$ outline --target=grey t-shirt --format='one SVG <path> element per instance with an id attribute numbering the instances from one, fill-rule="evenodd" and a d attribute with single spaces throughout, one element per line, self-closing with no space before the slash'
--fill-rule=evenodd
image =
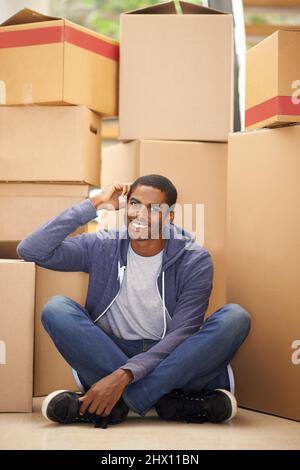
<path id="1" fill-rule="evenodd" d="M 148 339 L 161 340 L 164 328 L 163 305 L 157 286 L 157 278 L 160 272 L 163 254 L 163 250 L 154 256 L 147 257 L 138 255 L 129 244 L 127 256 L 127 265 L 120 291 L 116 299 L 107 312 L 95 323 L 108 333 L 123 339 L 134 340 L 143 338 Z M 168 326 L 171 318 L 166 309 L 167 321 Z"/>

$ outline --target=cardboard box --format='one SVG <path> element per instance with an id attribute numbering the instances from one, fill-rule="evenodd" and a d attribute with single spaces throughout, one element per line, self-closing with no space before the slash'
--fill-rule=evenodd
<path id="1" fill-rule="evenodd" d="M 300 37 L 300 28 L 292 27 L 277 31 L 253 47 L 248 50 L 246 62 L 246 116 L 245 123 L 247 129 L 252 129 L 282 125 L 300 121 L 300 63 L 299 59 Z"/>
<path id="2" fill-rule="evenodd" d="M 252 314 L 252 329 L 249 336 L 238 352 L 233 361 L 236 383 L 236 394 L 240 406 L 300 421 L 300 402 L 299 398 L 300 376 L 300 297 L 299 290 L 300 268 L 300 188 L 299 183 L 300 161 L 299 157 L 300 137 L 300 126 L 294 126 L 232 134 L 229 139 L 228 194 L 227 301 L 239 303 Z"/>
<path id="3" fill-rule="evenodd" d="M 38 182 L 52 181 L 82 183 L 99 186 L 100 182 L 101 135 L 101 119 L 97 114 L 82 106 L 58 106 L 50 107 L 40 106 L 18 107 L 0 107 L 0 181 L 33 181 Z"/>
<path id="4" fill-rule="evenodd" d="M 228 134 L 233 128 L 233 48 L 232 15 L 226 14 L 197 5 L 180 1 L 182 14 L 176 14 L 174 2 L 169 2 L 126 13 L 121 15 L 120 46 L 120 59 L 119 138 L 124 140 L 139 139 L 227 141 Z"/>
<path id="5" fill-rule="evenodd" d="M 60 389 L 79 390 L 74 380 L 71 367 L 65 360 L 57 350 L 52 340 L 44 328 L 41 322 L 41 316 L 43 307 L 50 297 L 58 294 L 65 295 L 84 305 L 88 286 L 88 274 L 79 272 L 60 272 L 46 269 L 36 265 L 36 286 L 35 309 L 35 342 L 34 365 L 34 396 L 42 396 Z"/>
<path id="6" fill-rule="evenodd" d="M 100 184 L 101 188 L 105 188 L 115 182 L 133 182 L 139 175 L 139 143 L 137 140 L 132 142 L 114 144 L 104 148 L 102 151 Z"/>
<path id="7" fill-rule="evenodd" d="M 5 105 L 52 104 L 69 104 L 84 105 L 97 112 L 112 116 L 117 115 L 118 61 L 118 42 L 64 19 L 47 16 L 25 8 L 0 25 L 0 60 L 1 64 L 0 79 L 0 103 Z"/>
<path id="8" fill-rule="evenodd" d="M 117 181 L 132 183 L 139 175 L 139 141 L 133 141 L 125 144 L 123 143 L 113 144 L 102 149 L 100 187 L 104 188 Z M 96 231 L 103 229 L 108 229 L 122 227 L 125 223 L 126 214 L 125 209 L 121 209 L 117 211 L 101 210 L 98 214 L 98 221 Z"/>
<path id="9" fill-rule="evenodd" d="M 0 412 L 32 412 L 33 363 L 33 341 L 34 317 L 35 263 L 26 263 L 21 260 L 5 259 L 0 246 L 0 293 L 1 303 L 0 326 Z"/>
<path id="10" fill-rule="evenodd" d="M 215 269 L 214 282 L 208 313 L 210 314 L 225 303 L 225 259 L 226 201 L 227 144 L 217 143 L 160 141 L 137 141 L 129 143 L 122 143 L 103 150 L 103 159 L 102 168 L 106 171 L 102 176 L 103 187 L 115 181 L 134 181 L 138 176 L 155 173 L 168 177 L 176 186 L 178 193 L 178 205 L 175 211 L 175 224 L 182 226 L 189 231 L 195 233 L 196 241 L 207 248 L 212 255 Z M 101 227 L 113 228 L 119 220 L 123 226 L 124 214 L 111 211 L 106 211 Z M 132 171 L 128 173 L 127 160 Z M 111 162 L 110 170 L 107 169 Z"/>
<path id="11" fill-rule="evenodd" d="M 38 226 L 46 222 L 66 208 L 79 203 L 89 196 L 89 185 L 73 184 L 19 183 L 0 183 L 0 241 L 20 241 L 30 233 L 37 229 Z M 70 236 L 89 231 L 88 224 L 78 228 Z"/>
<path id="12" fill-rule="evenodd" d="M 7 288 L 8 281 L 4 282 L 6 267 L 16 266 L 19 270 L 16 277 L 20 286 L 24 283 L 24 289 L 17 298 L 22 298 L 22 314 L 20 312 L 20 307 L 12 312 L 8 303 L 6 311 L 13 317 L 19 316 L 21 320 L 20 328 L 31 319 L 31 329 L 27 334 L 28 326 L 23 337 L 31 338 L 32 344 L 34 339 L 34 373 L 32 373 L 33 357 L 31 348 L 30 405 L 32 396 L 43 396 L 57 389 L 79 390 L 72 375 L 72 369 L 57 350 L 52 340 L 41 323 L 42 308 L 51 297 L 58 294 L 65 295 L 84 305 L 88 286 L 88 274 L 79 272 L 59 272 L 43 268 L 32 263 L 19 260 L 16 251 L 17 242 L 0 242 L 0 258 L 5 258 L 0 260 L 0 277 L 3 282 L 0 286 L 6 286 L 7 298 L 12 291 Z M 32 276 L 31 271 L 35 273 L 35 281 L 30 285 Z M 0 342 L 0 355 L 1 353 L 2 327 L 1 326 Z M 30 277 L 28 273 L 29 268 L 24 268 L 24 265 L 31 268 Z M 29 284 L 31 288 L 31 298 L 29 296 Z M 0 360 L 0 375 L 2 370 L 2 365 Z M 32 411 L 28 409 L 14 411 Z M 2 403 L 0 402 L 0 411 L 4 411 L 1 407 Z M 1 325 L 4 320 L 0 316 Z M 18 338 L 18 349 L 20 342 L 20 338 Z M 23 312 L 24 304 L 27 309 Z M 24 394 L 29 387 L 25 387 Z M 22 263 L 21 267 L 16 263 Z M 0 390 L 0 398 L 3 394 Z"/>

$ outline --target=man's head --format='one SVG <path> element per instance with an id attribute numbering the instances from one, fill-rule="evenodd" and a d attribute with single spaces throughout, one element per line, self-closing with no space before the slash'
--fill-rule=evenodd
<path id="1" fill-rule="evenodd" d="M 162 238 L 162 231 L 163 225 L 173 222 L 174 216 L 174 209 L 177 199 L 177 190 L 171 181 L 167 178 L 160 175 L 152 174 L 139 177 L 131 186 L 130 190 L 127 197 L 127 224 L 130 237 L 136 240 L 142 240 Z"/>

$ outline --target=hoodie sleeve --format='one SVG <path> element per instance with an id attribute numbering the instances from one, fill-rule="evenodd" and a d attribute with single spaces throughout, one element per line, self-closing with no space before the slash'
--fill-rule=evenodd
<path id="1" fill-rule="evenodd" d="M 64 210 L 55 217 L 40 226 L 20 242 L 17 246 L 17 250 L 18 256 L 26 261 L 33 261 L 39 266 L 50 269 L 60 271 L 76 271 L 89 272 L 89 259 L 88 255 L 91 242 L 96 236 L 95 234 L 80 234 L 73 237 L 65 238 L 71 233 L 97 216 L 97 211 L 89 198 Z"/>
<path id="2" fill-rule="evenodd" d="M 131 384 L 146 376 L 178 346 L 187 338 L 197 332 L 203 323 L 206 310 L 207 310 L 212 287 L 213 273 L 213 266 L 210 254 L 205 249 L 192 267 L 188 265 L 186 271 L 185 281 L 179 298 L 177 302 L 173 316 L 169 326 L 169 330 L 163 339 L 146 351 L 136 355 L 131 358 L 120 368 L 130 370 L 134 377 Z"/>

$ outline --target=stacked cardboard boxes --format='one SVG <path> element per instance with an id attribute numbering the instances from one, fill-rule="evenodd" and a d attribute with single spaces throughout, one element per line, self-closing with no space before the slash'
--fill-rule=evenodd
<path id="1" fill-rule="evenodd" d="M 226 302 L 241 303 L 252 315 L 252 332 L 233 360 L 237 399 L 241 406 L 298 420 L 300 416 L 298 392 L 300 384 L 300 334 L 298 282 L 300 275 L 299 217 L 298 150 L 300 142 L 300 126 L 286 126 L 279 129 L 262 129 L 232 134 L 233 110 L 233 59 L 231 15 L 180 1 L 181 13 L 177 13 L 174 2 L 167 2 L 121 15 L 121 63 L 119 87 L 119 105 L 120 143 L 104 150 L 100 161 L 101 115 L 117 115 L 117 44 L 62 19 L 43 16 L 25 9 L 0 27 L 0 59 L 5 65 L 0 77 L 0 187 L 1 228 L 0 265 L 2 311 L 1 315 L 0 360 L 1 382 L 5 385 L 0 392 L 2 411 L 27 411 L 31 409 L 32 382 L 35 395 L 43 395 L 57 388 L 75 388 L 70 369 L 59 355 L 41 326 L 40 316 L 43 305 L 54 294 L 64 294 L 83 304 L 88 281 L 86 273 L 58 273 L 16 259 L 15 247 L 18 240 L 63 209 L 87 197 L 90 186 L 98 186 L 101 171 L 101 188 L 115 181 L 132 181 L 141 175 L 153 173 L 168 176 L 180 191 L 175 222 L 194 233 L 198 242 L 210 251 L 215 266 L 214 283 L 208 315 Z M 246 125 L 249 129 L 293 123 L 299 121 L 299 31 L 279 31 L 249 51 L 247 62 Z M 124 214 L 120 211 L 106 213 L 103 220 L 108 226 L 119 224 Z M 35 328 L 34 380 L 32 376 L 33 332 Z M 22 388 L 23 395 L 16 402 L 14 391 Z"/>
<path id="2" fill-rule="evenodd" d="M 248 340 L 244 343 L 234 359 L 233 366 L 237 378 L 236 391 L 239 404 L 248 408 L 300 421 L 299 389 L 300 385 L 300 298 L 299 294 L 300 264 L 299 232 L 300 228 L 299 152 L 300 144 L 300 125 L 286 125 L 300 120 L 300 101 L 296 96 L 296 85 L 299 91 L 300 68 L 299 53 L 300 31 L 288 31 L 282 30 L 275 33 L 247 52 L 247 63 L 246 124 L 250 130 L 229 135 L 227 250 L 227 301 L 240 303 L 252 313 L 252 329 Z M 282 126 L 275 128 L 262 128 L 267 127 Z"/>
<path id="3" fill-rule="evenodd" d="M 169 177 L 179 191 L 178 205 L 175 211 L 175 222 L 195 234 L 197 242 L 206 247 L 212 254 L 215 268 L 214 285 L 208 312 L 211 313 L 225 303 L 225 249 L 227 137 L 232 128 L 233 118 L 233 51 L 232 16 L 221 12 L 185 2 L 180 2 L 181 13 L 177 13 L 174 2 L 166 2 L 120 15 L 120 32 L 119 137 L 122 142 L 103 150 L 102 159 L 101 188 L 117 180 L 132 181 L 141 175 L 155 173 Z M 122 221 L 123 214 L 108 213 L 103 218 L 103 227 Z"/>
<path id="4" fill-rule="evenodd" d="M 297 157 L 300 140 L 300 127 L 294 126 L 277 129 L 232 134 L 232 80 L 231 17 L 180 1 L 183 15 L 176 14 L 174 3 L 170 2 L 121 15 L 121 56 L 119 108 L 120 112 L 120 143 L 103 151 L 101 186 L 105 186 L 115 180 L 130 181 L 143 174 L 158 173 L 170 177 L 179 190 L 180 204 L 199 205 L 198 217 L 187 227 L 185 217 L 174 220 L 196 234 L 197 241 L 207 247 L 212 254 L 215 266 L 214 286 L 208 314 L 226 302 L 241 303 L 252 315 L 252 333 L 233 360 L 238 404 L 248 408 L 298 420 L 300 416 L 298 391 L 300 384 L 300 332 L 298 282 L 299 277 L 300 251 L 297 235 L 299 231 L 299 188 L 297 177 L 299 171 Z M 246 128 L 296 123 L 300 114 L 299 85 L 299 31 L 279 31 L 249 51 L 247 58 Z M 104 220 L 106 224 L 119 222 L 123 215 L 110 213 Z M 229 159 L 227 163 L 227 137 L 229 133 Z"/>
<path id="5" fill-rule="evenodd" d="M 0 411 L 30 411 L 32 392 L 36 395 L 44 395 L 58 388 L 76 388 L 70 368 L 56 350 L 50 339 L 43 330 L 40 321 L 42 307 L 52 295 L 59 294 L 67 295 L 84 305 L 87 288 L 87 275 L 83 273 L 61 273 L 44 269 L 17 259 L 16 244 L 30 233 L 66 208 L 79 203 L 88 197 L 91 187 L 100 185 L 101 142 L 101 125 L 103 116 L 117 115 L 118 43 L 108 38 L 63 19 L 45 16 L 25 8 L 0 26 L 0 221 L 1 295 L 3 299 L 0 319 L 2 356 L 0 367 L 1 380 Z M 69 236 L 89 231 L 90 227 L 86 224 Z M 22 389 L 22 400 L 17 399 L 16 389 Z"/>

